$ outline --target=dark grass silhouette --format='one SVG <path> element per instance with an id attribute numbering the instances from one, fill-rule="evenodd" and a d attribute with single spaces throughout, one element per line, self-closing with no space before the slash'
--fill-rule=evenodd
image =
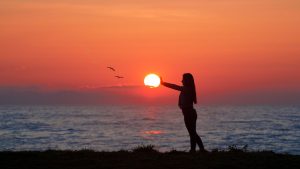
<path id="1" fill-rule="evenodd" d="M 61 151 L 55 150 L 41 151 L 0 152 L 0 168 L 7 169 L 21 169 L 25 168 L 38 169 L 53 169 L 57 168 L 62 169 L 97 169 L 101 168 L 110 169 L 135 169 L 139 168 L 144 169 L 160 169 L 164 168 L 181 169 L 185 168 L 189 169 L 196 168 L 202 169 L 223 168 L 237 169 L 235 168 L 250 169 L 274 169 L 278 168 L 295 169 L 300 169 L 300 155 L 278 154 L 271 151 L 259 151 L 253 152 L 242 148 L 240 149 L 234 146 L 232 146 L 225 150 L 221 150 L 215 149 L 211 152 L 207 153 L 190 153 L 173 150 L 169 152 L 162 153 L 156 150 L 152 144 L 147 146 L 141 146 L 137 147 L 132 150 L 122 150 L 114 152 L 96 152 L 91 150 L 69 151 Z"/>

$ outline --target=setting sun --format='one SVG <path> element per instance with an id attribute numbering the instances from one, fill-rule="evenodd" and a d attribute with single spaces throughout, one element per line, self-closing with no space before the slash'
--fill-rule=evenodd
<path id="1" fill-rule="evenodd" d="M 147 86 L 152 87 L 150 88 L 157 87 L 160 85 L 160 79 L 158 75 L 154 74 L 148 74 L 144 79 L 144 84 Z"/>

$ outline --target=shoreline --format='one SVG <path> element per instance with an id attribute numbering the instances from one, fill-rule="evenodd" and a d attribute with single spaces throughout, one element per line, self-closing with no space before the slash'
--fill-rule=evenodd
<path id="1" fill-rule="evenodd" d="M 151 169 L 174 168 L 201 168 L 205 169 L 218 168 L 268 169 L 281 168 L 293 169 L 300 168 L 300 155 L 283 154 L 275 153 L 271 151 L 257 151 L 253 152 L 240 149 L 216 150 L 206 153 L 195 152 L 197 153 L 191 153 L 173 150 L 169 152 L 160 152 L 155 150 L 153 146 L 143 146 L 130 150 L 123 150 L 110 152 L 87 150 L 80 150 L 76 151 L 66 150 L 29 151 L 0 151 L 0 168 L 10 169 L 35 168 L 39 169 L 68 168 L 76 169 L 109 168 L 114 169 L 136 168 Z"/>

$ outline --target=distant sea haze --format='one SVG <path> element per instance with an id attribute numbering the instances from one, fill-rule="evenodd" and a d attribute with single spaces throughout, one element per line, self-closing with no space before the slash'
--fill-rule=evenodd
<path id="1" fill-rule="evenodd" d="M 184 125 L 182 113 L 176 106 L 0 106 L 0 150 L 45 150 L 49 149 L 62 150 L 69 150 L 90 149 L 98 151 L 115 151 L 123 149 L 130 149 L 137 146 L 150 144 L 154 145 L 161 151 L 168 151 L 174 149 L 188 151 L 189 147 L 189 139 L 188 134 Z M 279 106 L 275 107 L 269 106 L 198 106 L 196 109 L 198 113 L 197 128 L 198 133 L 201 137 L 205 146 L 208 150 L 217 149 L 224 149 L 232 145 L 240 147 L 247 145 L 249 150 L 271 150 L 277 152 L 281 152 L 295 154 L 300 154 L 300 107 L 294 106 Z"/>
<path id="2" fill-rule="evenodd" d="M 152 89 L 143 85 L 123 85 L 119 86 L 102 86 L 93 88 L 54 90 L 47 90 L 37 86 L 25 87 L 0 87 L 0 105 L 67 105 L 102 105 L 113 104 L 124 105 L 133 104 L 164 105 L 177 103 L 178 93 L 162 87 Z M 198 102 L 202 105 L 216 104 L 237 105 L 294 105 L 299 105 L 300 95 L 299 91 L 288 90 L 290 91 L 282 90 L 255 90 L 247 91 L 249 90 L 220 92 L 219 93 L 206 91 L 204 89 L 198 90 Z"/>

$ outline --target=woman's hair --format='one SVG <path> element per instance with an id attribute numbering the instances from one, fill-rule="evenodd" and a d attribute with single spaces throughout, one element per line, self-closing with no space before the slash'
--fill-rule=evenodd
<path id="1" fill-rule="evenodd" d="M 197 103 L 196 89 L 195 86 L 194 79 L 191 73 L 187 73 L 183 74 L 183 80 L 185 84 L 183 85 L 191 89 L 192 93 L 192 99 L 195 104 Z"/>

